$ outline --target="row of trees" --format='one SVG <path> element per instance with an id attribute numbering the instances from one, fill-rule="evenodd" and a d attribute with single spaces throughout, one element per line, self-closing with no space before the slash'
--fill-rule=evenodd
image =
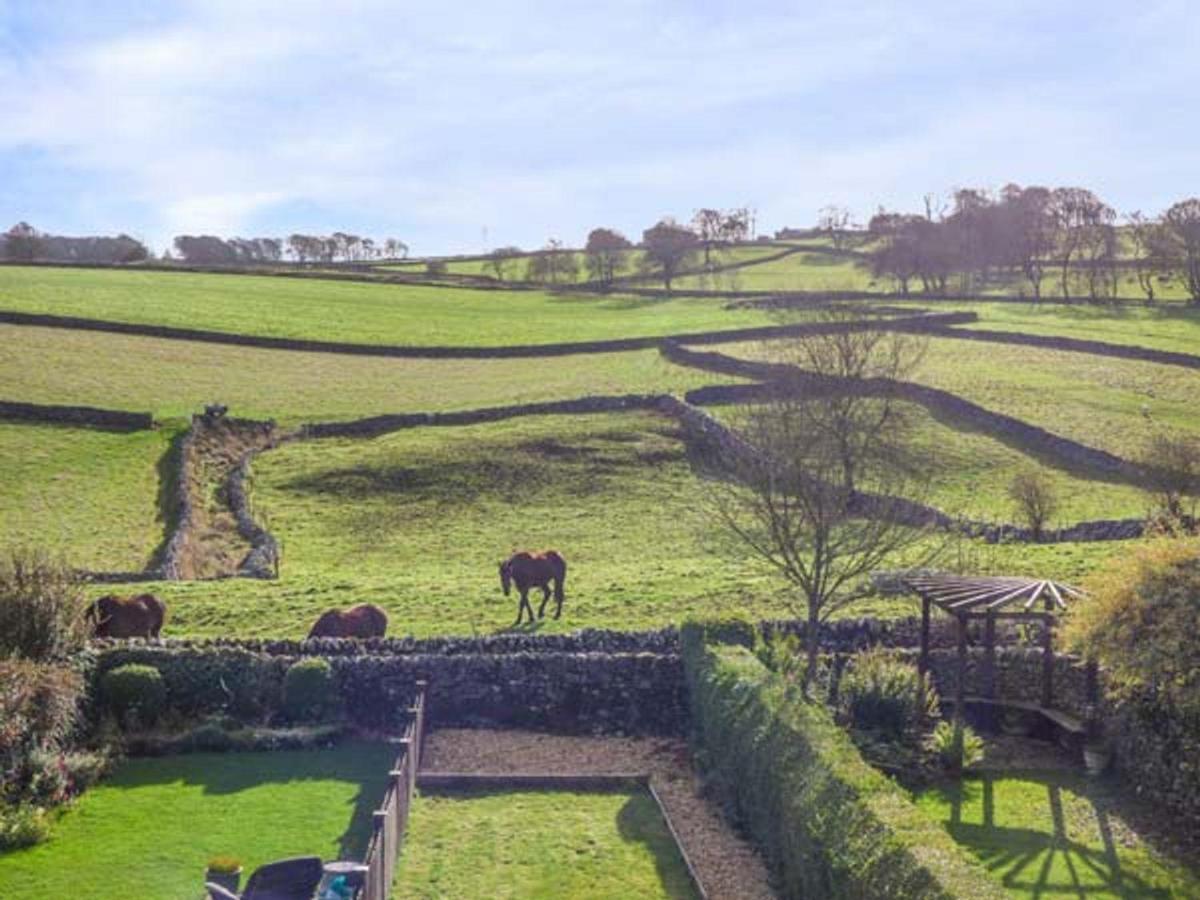
<path id="1" fill-rule="evenodd" d="M 708 271 L 714 264 L 714 252 L 726 246 L 747 240 L 752 226 L 752 211 L 744 207 L 727 210 L 708 208 L 698 210 L 689 224 L 684 225 L 671 218 L 665 218 L 643 232 L 641 242 L 636 247 L 643 251 L 636 267 L 640 272 L 660 276 L 669 290 L 672 280 L 681 272 L 697 265 L 697 255 L 703 251 L 703 268 Z M 581 270 L 579 254 L 565 246 L 561 240 L 551 238 L 541 250 L 526 255 L 517 247 L 507 246 L 496 249 L 488 257 L 485 268 L 502 281 L 519 272 L 520 258 L 525 257 L 524 280 L 551 284 L 576 282 Z M 632 251 L 636 246 L 625 235 L 613 229 L 600 227 L 590 231 L 582 253 L 582 263 L 589 280 L 605 285 L 611 284 L 622 274 L 635 268 Z"/>
<path id="2" fill-rule="evenodd" d="M 948 204 L 940 207 L 928 196 L 923 214 L 909 214 L 881 210 L 869 221 L 868 234 L 877 241 L 869 256 L 874 275 L 894 278 L 906 295 L 915 281 L 928 293 L 945 294 L 952 279 L 957 279 L 957 289 L 968 293 L 998 275 L 1017 273 L 1028 285 L 1034 297 L 1041 299 L 1047 277 L 1057 279 L 1057 291 L 1066 299 L 1084 294 L 1092 300 L 1118 296 L 1122 275 L 1131 272 L 1149 301 L 1154 301 L 1158 285 L 1178 279 L 1194 302 L 1200 305 L 1200 198 L 1181 201 L 1155 217 L 1132 211 L 1121 221 L 1116 211 L 1090 190 L 1076 187 L 1050 188 L 1009 184 L 996 195 L 977 189 L 956 190 Z"/>
<path id="3" fill-rule="evenodd" d="M 87 263 L 129 263 L 142 261 L 150 257 L 148 249 L 141 241 L 124 234 L 113 237 L 105 236 L 66 237 L 44 233 L 25 222 L 19 222 L 0 236 L 0 258 L 15 262 L 41 261 Z"/>
<path id="4" fill-rule="evenodd" d="M 341 232 L 335 232 L 329 236 L 310 235 L 295 233 L 286 238 L 222 238 L 210 235 L 179 235 L 173 241 L 176 258 L 189 263 L 228 265 L 280 262 L 286 258 L 300 263 L 315 262 L 325 263 L 366 261 L 407 257 L 409 247 L 402 241 L 393 237 L 378 241 L 372 238 Z"/>

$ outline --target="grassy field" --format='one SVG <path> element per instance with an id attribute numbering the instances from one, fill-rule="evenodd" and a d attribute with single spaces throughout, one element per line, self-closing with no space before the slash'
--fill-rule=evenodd
<path id="1" fill-rule="evenodd" d="M 159 467 L 176 432 L 170 429 L 120 434 L 77 428 L 0 422 L 0 459 L 5 460 L 0 481 L 0 544 L 27 544 L 63 553 L 74 567 L 133 572 L 144 568 L 163 539 L 165 524 L 159 516 Z"/>
<path id="2" fill-rule="evenodd" d="M 978 857 L 987 869 L 1015 897 L 1159 898 L 1200 896 L 1200 877 L 1154 852 L 1121 820 L 1121 802 L 1103 782 L 1089 781 L 1076 774 L 1053 772 L 970 778 L 959 784 L 928 789 L 917 798 L 918 805 L 946 826 L 953 837 Z"/>
<path id="3" fill-rule="evenodd" d="M 697 289 L 731 291 L 805 291 L 892 290 L 885 280 L 875 280 L 866 267 L 852 258 L 817 252 L 799 252 L 778 259 L 774 259 L 722 273 L 685 276 L 672 285 L 679 289 Z M 766 255 L 779 252 L 779 247 L 768 247 Z"/>
<path id="4" fill-rule="evenodd" d="M 424 793 L 415 800 L 392 895 L 395 900 L 437 900 L 441 898 L 628 898 L 695 898 L 683 861 L 656 805 L 648 793 L 498 790 Z"/>
<path id="5" fill-rule="evenodd" d="M 392 359 L 250 348 L 90 332 L 0 325 L 0 342 L 10 351 L 0 356 L 0 384 L 7 385 L 6 394 L 27 402 L 92 405 L 153 412 L 157 418 L 183 417 L 216 400 L 229 406 L 235 415 L 291 422 L 343 419 L 394 412 L 440 411 L 574 398 L 590 394 L 681 392 L 709 383 L 736 380 L 670 364 L 655 350 L 557 357 L 486 360 Z"/>
<path id="6" fill-rule="evenodd" d="M 1142 452 L 1149 436 L 1157 428 L 1200 431 L 1200 421 L 1195 414 L 1195 397 L 1200 385 L 1199 371 L 1174 366 L 1014 345 L 988 344 L 939 338 L 930 340 L 924 360 L 910 379 L 955 393 L 990 410 L 1011 415 L 1060 435 L 1131 458 Z M 749 358 L 777 358 L 780 345 L 762 343 L 722 345 L 721 352 Z"/>
<path id="7" fill-rule="evenodd" d="M 280 337 L 405 345 L 496 346 L 580 341 L 704 331 L 770 323 L 770 317 L 760 310 L 726 310 L 722 301 L 691 298 L 651 299 L 622 296 L 558 295 L 537 291 L 502 292 L 448 287 L 422 287 L 259 276 L 18 267 L 0 266 L 0 309 Z"/>
<path id="8" fill-rule="evenodd" d="M 330 750 L 188 755 L 126 761 L 110 779 L 87 792 L 57 823 L 50 841 L 32 848 L 0 853 L 0 896 L 12 900 L 80 897 L 89 900 L 177 900 L 201 896 L 206 862 L 215 855 L 235 855 L 243 862 L 244 877 L 264 863 L 297 855 L 318 855 L 327 860 L 361 855 L 369 837 L 372 811 L 382 796 L 395 749 L 385 744 L 349 743 Z"/>

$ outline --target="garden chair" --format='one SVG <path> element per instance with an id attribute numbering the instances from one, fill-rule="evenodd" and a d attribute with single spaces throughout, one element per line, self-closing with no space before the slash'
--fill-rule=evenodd
<path id="1" fill-rule="evenodd" d="M 207 883 L 206 887 L 210 900 L 312 900 L 323 875 L 323 866 L 320 857 L 310 856 L 293 858 L 267 864 L 254 871 L 241 894 L 235 894 L 215 884 Z"/>

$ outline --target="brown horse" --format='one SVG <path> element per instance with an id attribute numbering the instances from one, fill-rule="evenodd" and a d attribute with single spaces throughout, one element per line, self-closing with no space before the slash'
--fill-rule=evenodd
<path id="1" fill-rule="evenodd" d="M 309 633 L 308 638 L 329 637 L 363 638 L 384 637 L 387 625 L 387 614 L 379 607 L 372 604 L 360 604 L 344 610 L 335 609 L 327 611 L 320 616 Z"/>
<path id="2" fill-rule="evenodd" d="M 134 596 L 105 595 L 90 604 L 84 615 L 92 625 L 94 637 L 106 638 L 128 638 L 132 637 L 155 638 L 159 636 L 165 619 L 166 604 L 154 594 L 142 594 Z"/>
<path id="3" fill-rule="evenodd" d="M 528 600 L 528 593 L 531 587 L 540 587 L 543 592 L 543 599 L 538 612 L 538 619 L 543 618 L 546 605 L 550 597 L 550 585 L 553 581 L 556 606 L 554 619 L 560 618 L 564 597 L 564 585 L 566 573 L 566 563 L 562 556 L 553 549 L 538 553 L 518 552 L 498 565 L 504 595 L 509 597 L 511 584 L 515 584 L 520 596 L 516 625 L 521 624 L 525 611 L 528 611 L 530 624 L 534 621 L 533 609 Z"/>

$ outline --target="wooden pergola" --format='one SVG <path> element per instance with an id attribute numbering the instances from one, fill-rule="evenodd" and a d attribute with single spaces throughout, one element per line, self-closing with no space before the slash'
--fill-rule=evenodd
<path id="1" fill-rule="evenodd" d="M 982 619 L 984 623 L 984 659 L 980 677 L 981 701 L 995 702 L 995 664 L 996 620 L 1037 621 L 1042 624 L 1042 674 L 1040 711 L 1051 716 L 1062 726 L 1070 717 L 1054 713 L 1054 671 L 1053 626 L 1056 615 L 1067 608 L 1068 600 L 1085 597 L 1083 592 L 1072 586 L 1049 580 L 1009 576 L 909 575 L 902 582 L 922 599 L 920 669 L 923 685 L 929 669 L 931 607 L 935 605 L 957 620 L 957 676 L 955 688 L 956 741 L 961 741 L 961 726 L 966 701 L 965 682 L 967 659 L 967 622 L 972 619 Z M 1089 681 L 1093 677 L 1089 666 Z"/>

